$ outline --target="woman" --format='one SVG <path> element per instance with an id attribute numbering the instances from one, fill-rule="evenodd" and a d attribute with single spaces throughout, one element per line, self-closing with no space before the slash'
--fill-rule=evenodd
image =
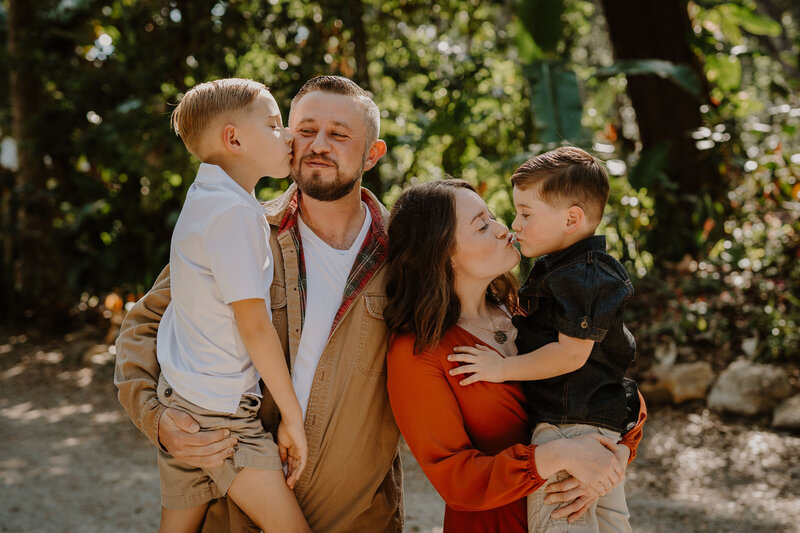
<path id="1" fill-rule="evenodd" d="M 459 364 L 446 360 L 454 346 L 482 344 L 493 348 L 506 357 L 515 356 L 514 333 L 509 314 L 516 311 L 516 282 L 509 271 L 520 261 L 507 228 L 495 221 L 473 187 L 462 180 L 443 180 L 412 187 L 401 195 L 392 212 L 388 228 L 389 248 L 387 292 L 388 300 L 384 315 L 391 338 L 387 361 L 389 394 L 395 418 L 415 458 L 446 503 L 444 532 L 527 532 L 525 496 L 562 469 L 574 477 L 550 486 L 560 493 L 549 496 L 557 501 L 575 500 L 557 512 L 576 519 L 598 495 L 611 489 L 622 477 L 630 448 L 632 456 L 641 437 L 645 411 L 640 412 L 637 426 L 626 434 L 620 446 L 595 434 L 538 445 L 529 445 L 531 424 L 520 384 L 479 382 L 463 388 L 459 383 L 463 376 L 451 376 L 449 372 Z"/>

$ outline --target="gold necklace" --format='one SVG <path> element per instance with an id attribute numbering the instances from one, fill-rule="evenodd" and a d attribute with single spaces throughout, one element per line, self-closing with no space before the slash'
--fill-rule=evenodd
<path id="1" fill-rule="evenodd" d="M 468 325 L 482 329 L 491 333 L 494 335 L 494 340 L 499 344 L 504 344 L 508 339 L 507 330 L 502 330 L 495 325 L 492 315 L 490 313 L 490 320 L 494 329 L 490 329 L 480 325 L 459 318 L 459 322 Z"/>

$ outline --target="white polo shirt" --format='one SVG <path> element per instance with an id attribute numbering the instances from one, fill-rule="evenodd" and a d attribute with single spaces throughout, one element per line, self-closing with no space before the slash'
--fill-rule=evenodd
<path id="1" fill-rule="evenodd" d="M 244 392 L 260 393 L 258 385 L 259 375 L 246 351 L 234 318 L 231 302 L 254 298 L 265 299 L 266 310 L 270 313 L 269 289 L 273 278 L 273 259 L 269 243 L 269 226 L 265 217 L 265 210 L 252 193 L 248 193 L 218 166 L 201 164 L 196 178 L 189 190 L 172 236 L 170 255 L 171 301 L 162 318 L 157 335 L 157 356 L 163 375 L 177 393 L 198 406 L 219 412 L 234 413 Z"/>

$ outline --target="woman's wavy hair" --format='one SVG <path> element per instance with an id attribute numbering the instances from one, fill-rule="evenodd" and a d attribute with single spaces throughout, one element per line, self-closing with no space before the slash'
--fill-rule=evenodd
<path id="1" fill-rule="evenodd" d="M 415 353 L 436 347 L 444 333 L 456 323 L 460 315 L 460 303 L 454 289 L 455 274 L 450 260 L 455 248 L 456 218 L 455 194 L 458 189 L 467 189 L 477 193 L 476 189 L 464 180 L 450 178 L 412 186 L 403 192 L 392 209 L 388 226 L 387 294 L 388 300 L 384 313 L 390 340 L 397 334 L 412 333 L 416 336 L 414 349 Z M 505 273 L 492 281 L 487 290 L 487 297 L 495 304 L 505 304 L 510 311 L 516 312 L 518 282 L 512 274 Z"/>

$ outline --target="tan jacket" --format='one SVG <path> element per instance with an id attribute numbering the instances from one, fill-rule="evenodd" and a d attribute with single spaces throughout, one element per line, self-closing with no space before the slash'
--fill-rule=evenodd
<path id="1" fill-rule="evenodd" d="M 399 432 L 392 414 L 386 388 L 386 330 L 382 314 L 386 302 L 383 262 L 373 265 L 375 273 L 356 295 L 330 337 L 319 362 L 311 391 L 305 425 L 309 448 L 308 464 L 295 488 L 295 493 L 312 530 L 318 533 L 373 532 L 401 532 L 403 525 L 402 474 L 398 449 Z M 167 266 L 150 291 L 128 312 L 118 339 L 115 378 L 120 401 L 138 428 L 158 446 L 158 421 L 164 409 L 155 396 L 159 369 L 155 352 L 158 323 L 170 300 L 169 271 Z M 298 280 L 300 271 L 297 251 L 289 231 L 277 232 L 297 191 L 294 184 L 284 195 L 267 203 L 267 218 L 272 228 L 270 241 L 275 261 L 274 280 L 270 290 L 273 320 L 291 369 L 296 356 L 302 325 Z M 235 506 L 223 499 L 211 505 L 203 528 L 204 532 L 251 531 L 253 526 Z M 262 387 L 265 395 L 260 415 L 268 431 L 276 431 L 279 413 L 266 388 Z M 385 223 L 388 213 L 373 195 L 362 188 L 364 200 L 378 208 Z"/>

